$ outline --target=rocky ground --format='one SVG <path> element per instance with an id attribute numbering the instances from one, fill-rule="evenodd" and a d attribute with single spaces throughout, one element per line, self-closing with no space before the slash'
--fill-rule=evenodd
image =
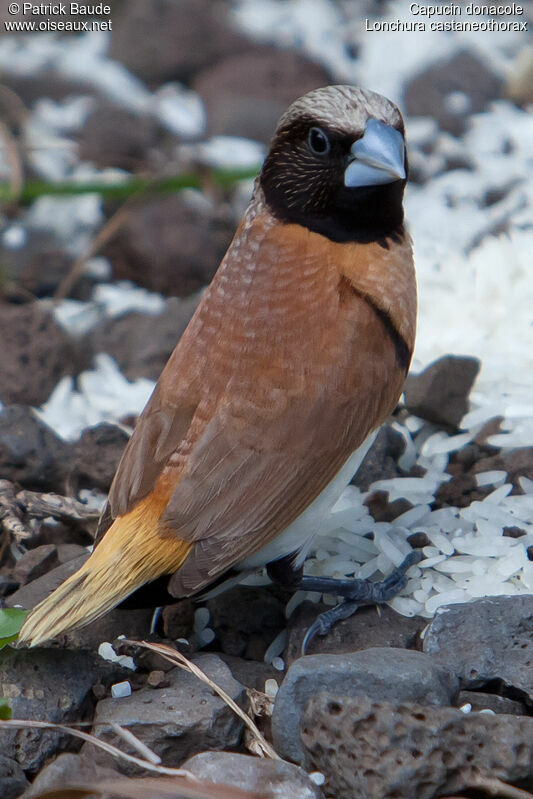
<path id="1" fill-rule="evenodd" d="M 362 609 L 300 654 L 305 630 L 334 597 L 283 593 L 260 578 L 200 604 L 183 601 L 160 612 L 122 608 L 44 648 L 26 652 L 6 645 L 0 653 L 0 691 L 15 719 L 73 725 L 130 756 L 120 757 L 61 728 L 0 726 L 0 785 L 5 799 L 30 798 L 72 784 L 109 796 L 238 796 L 348 799 L 352 797 L 521 796 L 512 786 L 533 792 L 533 436 L 530 257 L 533 226 L 531 91 L 531 47 L 527 38 L 479 36 L 368 39 L 362 32 L 362 18 L 391 19 L 406 14 L 404 3 L 314 1 L 114 0 L 112 36 L 0 36 L 1 177 L 5 182 L 0 253 L 0 608 L 32 607 L 86 558 L 101 507 L 132 426 L 229 242 L 250 192 L 251 180 L 221 181 L 220 170 L 255 170 L 278 117 L 290 101 L 315 86 L 342 81 L 359 82 L 393 97 L 406 113 L 412 171 L 406 202 L 419 269 L 421 315 L 416 358 L 401 404 L 383 429 L 308 564 L 311 573 L 378 575 L 391 569 L 413 547 L 425 557 L 392 607 Z M 260 758 L 258 738 L 212 687 L 158 653 L 123 639 L 165 644 L 185 654 L 254 721 L 279 758 Z M 212 786 L 201 788 L 163 786 L 181 767 Z M 175 175 L 193 175 L 195 188 L 175 192 Z M 52 194 L 69 181 L 80 194 Z M 142 188 L 131 191 L 132 175 Z"/>

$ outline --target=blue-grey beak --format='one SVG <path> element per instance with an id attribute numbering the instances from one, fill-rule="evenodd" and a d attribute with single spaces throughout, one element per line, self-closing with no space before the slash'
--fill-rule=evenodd
<path id="1" fill-rule="evenodd" d="M 405 165 L 405 147 L 403 135 L 394 128 L 376 119 L 369 119 L 367 123 L 363 137 L 355 142 L 351 148 L 354 159 L 349 164 L 344 173 L 344 182 L 346 187 L 360 187 L 385 184 L 406 178 Z"/>

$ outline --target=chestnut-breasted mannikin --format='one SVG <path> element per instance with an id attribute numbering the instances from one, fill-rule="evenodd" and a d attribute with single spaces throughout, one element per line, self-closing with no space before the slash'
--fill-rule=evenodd
<path id="1" fill-rule="evenodd" d="M 404 228 L 402 202 L 407 173 L 403 118 L 394 104 L 378 94 L 349 86 L 331 86 L 315 90 L 294 102 L 280 120 L 249 205 L 214 278 L 163 371 L 120 461 L 99 526 L 95 549 L 84 565 L 29 614 L 19 640 L 35 645 L 98 618 L 146 583 L 168 575 L 168 593 L 175 598 L 193 595 L 233 573 L 268 566 L 270 575 L 292 572 L 292 584 L 343 594 L 350 604 L 362 594 L 342 588 L 352 581 L 339 581 L 339 591 L 325 578 L 301 577 L 301 567 L 315 534 L 327 528 L 331 508 L 358 468 L 378 428 L 397 404 L 411 359 L 416 325 L 416 286 L 410 238 Z"/>

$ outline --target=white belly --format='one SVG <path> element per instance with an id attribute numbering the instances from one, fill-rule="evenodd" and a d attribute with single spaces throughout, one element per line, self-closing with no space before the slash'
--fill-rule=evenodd
<path id="1" fill-rule="evenodd" d="M 327 532 L 328 518 L 334 505 L 357 471 L 375 438 L 377 430 L 367 437 L 363 443 L 347 460 L 335 476 L 317 498 L 278 536 L 257 553 L 238 564 L 237 569 L 242 570 L 258 568 L 294 552 L 299 552 L 294 564 L 298 566 L 305 560 L 314 536 L 321 532 Z"/>

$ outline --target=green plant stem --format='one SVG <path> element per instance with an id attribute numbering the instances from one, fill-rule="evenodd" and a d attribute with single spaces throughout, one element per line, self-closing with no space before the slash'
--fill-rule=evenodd
<path id="1" fill-rule="evenodd" d="M 240 180 L 254 178 L 260 167 L 254 168 L 223 170 L 215 170 L 204 173 L 188 173 L 160 179 L 133 177 L 118 183 L 99 182 L 83 183 L 62 182 L 54 183 L 36 180 L 25 183 L 17 198 L 12 196 L 9 184 L 5 183 L 0 183 L 0 202 L 8 203 L 16 199 L 22 205 L 28 204 L 39 197 L 45 195 L 52 196 L 75 195 L 94 193 L 102 194 L 105 198 L 127 198 L 141 191 L 152 191 L 156 193 L 163 193 L 177 191 L 187 188 L 201 188 L 207 175 L 217 185 L 223 188 L 230 187 Z"/>

